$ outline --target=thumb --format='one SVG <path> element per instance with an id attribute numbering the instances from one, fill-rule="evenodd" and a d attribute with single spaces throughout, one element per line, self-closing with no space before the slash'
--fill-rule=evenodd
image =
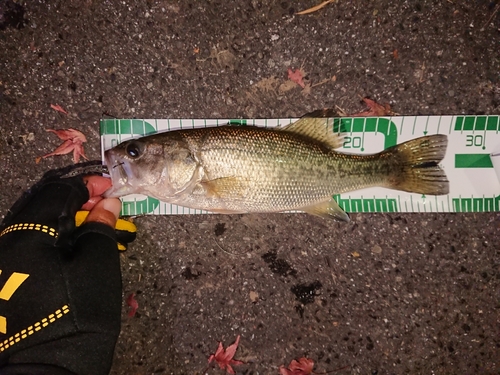
<path id="1" fill-rule="evenodd" d="M 114 228 L 116 224 L 122 205 L 120 200 L 116 198 L 106 198 L 108 199 L 103 199 L 97 203 L 89 213 L 85 221 L 86 222 L 99 222 L 105 224 Z"/>

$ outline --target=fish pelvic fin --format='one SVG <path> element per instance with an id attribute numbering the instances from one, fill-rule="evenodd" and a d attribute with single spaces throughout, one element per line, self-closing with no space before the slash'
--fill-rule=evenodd
<path id="1" fill-rule="evenodd" d="M 349 215 L 343 210 L 332 197 L 330 200 L 308 207 L 301 209 L 305 212 L 317 216 L 325 218 L 335 219 L 346 222 L 350 221 Z"/>
<path id="2" fill-rule="evenodd" d="M 394 168 L 398 171 L 388 179 L 388 187 L 394 189 L 420 194 L 433 195 L 444 195 L 449 193 L 449 182 L 443 169 L 438 164 L 444 157 L 446 152 L 448 139 L 446 135 L 438 134 L 421 137 L 390 148 L 381 153 L 381 157 L 385 154 L 392 154 L 391 157 L 395 157 L 400 168 Z"/>
<path id="3" fill-rule="evenodd" d="M 330 148 L 335 149 L 341 147 L 343 143 L 343 136 L 340 134 L 333 131 L 333 118 L 321 118 L 303 117 L 295 122 L 286 126 L 281 128 L 282 131 L 292 132 L 317 141 L 324 144 Z"/>

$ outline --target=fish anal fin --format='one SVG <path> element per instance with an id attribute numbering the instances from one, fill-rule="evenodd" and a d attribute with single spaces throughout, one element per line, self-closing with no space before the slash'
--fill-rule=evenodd
<path id="1" fill-rule="evenodd" d="M 334 218 L 341 221 L 347 222 L 351 221 L 348 215 L 332 197 L 330 200 L 311 206 L 301 209 L 305 212 L 313 215 L 318 216 L 325 218 Z"/>
<path id="2" fill-rule="evenodd" d="M 210 180 L 203 180 L 199 183 L 204 189 L 207 196 L 212 198 L 216 197 L 221 198 L 240 198 L 245 197 L 248 186 L 248 182 L 245 178 L 237 177 L 223 177 Z"/>
<path id="3" fill-rule="evenodd" d="M 333 118 L 321 118 L 303 117 L 295 122 L 280 129 L 283 131 L 292 132 L 313 139 L 322 143 L 333 149 L 341 147 L 343 143 L 343 136 L 340 134 L 333 131 Z"/>

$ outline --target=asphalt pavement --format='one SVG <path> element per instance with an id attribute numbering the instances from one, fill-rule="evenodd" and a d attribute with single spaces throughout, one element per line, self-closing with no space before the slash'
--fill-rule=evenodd
<path id="1" fill-rule="evenodd" d="M 86 134 L 85 152 L 90 159 L 100 159 L 99 120 L 104 117 L 131 118 L 255 118 L 298 117 L 315 109 L 339 107 L 350 113 L 365 109 L 359 98 L 369 97 L 403 115 L 500 114 L 500 16 L 498 1 L 445 0 L 439 1 L 340 0 L 306 16 L 295 13 L 322 1 L 214 1 L 176 0 L 118 1 L 81 0 L 51 1 L 17 1 L 24 11 L 8 22 L 0 16 L 0 123 L 0 207 L 2 213 L 47 170 L 73 163 L 71 155 L 44 159 L 36 164 L 36 158 L 55 149 L 61 142 L 45 128 L 75 128 Z M 221 340 L 226 347 L 242 336 L 234 358 L 246 363 L 233 367 L 238 375 L 279 374 L 279 367 L 303 356 L 313 360 L 317 374 L 341 368 L 337 374 L 500 374 L 500 213 L 472 214 L 354 214 L 348 225 L 302 214 L 160 216 L 137 217 L 138 238 L 122 256 L 124 298 L 122 329 L 111 374 L 221 374 L 226 371 L 207 365 Z M 288 81 L 288 68 L 304 70 L 306 90 Z M 134 317 L 128 317 L 127 297 L 134 292 L 139 307 Z M 69 114 L 58 113 L 50 105 L 61 105 Z"/>

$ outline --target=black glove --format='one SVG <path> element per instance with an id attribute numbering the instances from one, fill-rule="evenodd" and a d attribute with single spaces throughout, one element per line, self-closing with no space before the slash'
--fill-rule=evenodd
<path id="1" fill-rule="evenodd" d="M 64 179 L 69 170 L 64 169 L 49 172 L 32 188 L 21 197 L 8 213 L 1 227 L 0 242 L 0 374 L 108 374 L 111 366 L 114 348 L 120 329 L 122 299 L 120 266 L 115 229 L 100 223 L 85 223 L 76 229 L 74 217 L 77 211 L 90 197 L 81 175 Z"/>
<path id="2" fill-rule="evenodd" d="M 119 218 L 115 226 L 115 231 L 117 238 L 118 244 L 118 250 L 125 251 L 127 248 L 128 243 L 134 241 L 136 237 L 136 231 L 137 229 L 135 225 L 132 221 L 125 219 L 121 219 Z M 83 223 L 87 217 L 90 211 L 78 211 L 75 216 L 75 222 L 77 227 Z"/>

